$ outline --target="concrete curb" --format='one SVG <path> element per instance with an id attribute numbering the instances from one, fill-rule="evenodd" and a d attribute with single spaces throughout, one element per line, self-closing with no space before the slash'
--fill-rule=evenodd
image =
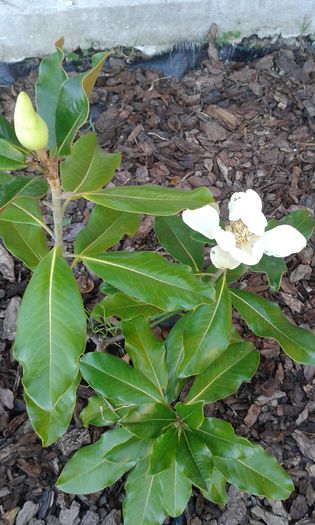
<path id="1" fill-rule="evenodd" d="M 53 51 L 53 43 L 60 35 L 64 35 L 67 49 L 72 50 L 79 46 L 83 49 L 90 47 L 102 49 L 121 46 L 142 48 L 151 53 L 165 49 L 178 42 L 197 42 L 205 38 L 212 22 L 216 22 L 221 33 L 225 31 L 240 31 L 242 37 L 254 34 L 261 36 L 271 36 L 280 32 L 283 36 L 295 36 L 304 32 L 310 33 L 315 32 L 315 0 L 300 2 L 293 0 L 255 0 L 251 2 L 247 0 L 56 0 L 36 0 L 32 3 L 28 0 L 17 0 L 13 3 L 0 0 L 0 61 L 14 61 L 33 56 L 42 56 Z"/>

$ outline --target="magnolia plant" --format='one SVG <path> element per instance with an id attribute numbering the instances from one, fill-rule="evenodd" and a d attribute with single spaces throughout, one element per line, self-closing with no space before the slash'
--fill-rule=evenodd
<path id="1" fill-rule="evenodd" d="M 265 273 L 273 290 L 279 289 L 286 266 L 282 258 L 304 248 L 315 223 L 306 210 L 298 210 L 279 221 L 266 221 L 259 196 L 252 190 L 233 194 L 229 204 L 229 221 L 224 230 L 220 225 L 217 207 L 209 190 L 205 188 L 188 191 L 153 185 L 106 187 L 120 163 L 119 153 L 106 153 L 98 146 L 95 133 L 77 133 L 89 116 L 89 95 L 106 58 L 104 52 L 94 55 L 91 70 L 69 78 L 63 68 L 63 42 L 58 40 L 55 53 L 42 61 L 36 86 L 36 110 L 26 92 L 18 95 L 14 116 L 14 128 L 4 117 L 0 116 L 0 234 L 6 247 L 33 272 L 22 301 L 18 318 L 14 355 L 22 367 L 24 398 L 31 423 L 45 447 L 62 436 L 71 421 L 76 401 L 76 391 L 82 377 L 94 391 L 81 415 L 83 425 L 105 427 L 98 441 L 79 450 L 66 465 L 57 482 L 58 489 L 72 493 L 90 493 L 104 489 L 129 472 L 125 487 L 124 524 L 160 525 L 167 515 L 178 516 L 184 511 L 194 484 L 208 500 L 225 505 L 227 482 L 250 493 L 277 499 L 288 498 L 293 488 L 289 476 L 269 453 L 260 446 L 236 435 L 228 421 L 204 416 L 204 406 L 235 393 L 242 383 L 252 378 L 259 364 L 259 355 L 251 342 L 243 340 L 232 325 L 232 304 L 256 336 L 274 338 L 291 358 L 302 364 L 315 365 L 315 337 L 310 331 L 292 324 L 277 305 L 237 286 L 237 279 L 250 270 Z M 135 235 L 142 214 L 156 216 L 154 230 L 161 245 L 169 256 L 154 252 L 110 251 L 126 235 Z M 73 270 L 79 263 L 102 279 L 105 296 L 93 310 L 88 321 Z M 72 251 L 63 241 L 63 228 L 68 204 L 79 197 L 95 203 L 86 226 L 76 235 Z M 114 331 L 124 343 L 118 352 L 107 344 L 104 351 L 85 351 L 88 325 L 92 323 L 106 336 Z M 152 329 L 168 318 L 173 319 L 173 325 L 165 340 L 156 338 Z M 205 264 L 204 247 L 214 241 L 218 244 L 210 250 L 212 265 Z M 53 229 L 44 220 L 51 212 Z"/>

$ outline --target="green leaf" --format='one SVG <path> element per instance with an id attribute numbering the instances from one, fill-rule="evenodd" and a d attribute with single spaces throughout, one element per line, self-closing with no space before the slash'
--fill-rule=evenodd
<path id="1" fill-rule="evenodd" d="M 246 439 L 240 436 L 235 435 L 234 430 L 231 424 L 221 419 L 212 417 L 208 418 L 205 418 L 203 423 L 198 430 L 198 434 L 200 438 L 207 446 L 213 455 L 214 456 L 237 459 L 238 458 L 243 458 L 251 454 L 254 446 Z"/>
<path id="2" fill-rule="evenodd" d="M 88 224 L 84 229 L 79 232 L 75 240 L 74 246 L 74 250 L 78 257 L 87 256 L 98 255 L 117 243 L 125 234 L 134 235 L 139 225 L 139 215 L 123 213 L 112 210 L 96 205 L 92 211 Z"/>
<path id="3" fill-rule="evenodd" d="M 110 426 L 120 418 L 114 410 L 110 408 L 110 404 L 106 400 L 96 394 L 88 398 L 88 403 L 80 413 L 80 417 L 83 423 L 84 427 L 88 427 L 91 424 L 95 426 Z"/>
<path id="4" fill-rule="evenodd" d="M 180 211 L 187 208 L 192 209 L 198 208 L 213 201 L 210 191 L 206 188 L 199 188 L 194 190 L 188 191 L 154 185 L 142 185 L 140 186 L 120 186 L 92 192 L 83 192 L 86 199 L 106 207 L 122 211 L 133 213 L 141 213 L 160 216 L 167 215 L 174 215 Z"/>
<path id="5" fill-rule="evenodd" d="M 10 204 L 5 207 L 0 213 L 0 220 L 4 222 L 11 222 L 23 224 L 28 224 L 42 227 L 46 227 L 42 217 L 38 200 L 31 197 L 18 197 Z"/>
<path id="6" fill-rule="evenodd" d="M 292 481 L 288 475 L 277 462 L 273 457 L 260 447 L 253 447 L 250 455 L 244 458 L 228 458 L 214 457 L 214 463 L 216 467 L 226 479 L 230 483 L 234 485 L 239 489 L 258 496 L 264 496 L 270 499 L 286 499 L 290 495 L 294 488 Z"/>
<path id="7" fill-rule="evenodd" d="M 191 230 L 183 221 L 181 217 L 175 216 L 171 216 L 167 217 L 156 217 L 154 225 L 154 230 L 162 247 L 177 260 L 192 267 L 197 273 L 202 266 L 204 258 L 204 249 L 201 244 L 190 237 Z"/>
<path id="8" fill-rule="evenodd" d="M 51 411 L 65 392 L 71 387 L 78 373 L 79 366 L 78 360 L 85 347 L 86 320 L 81 297 L 73 275 L 67 263 L 62 256 L 58 248 L 54 248 L 41 261 L 37 267 L 26 290 L 22 301 L 17 324 L 17 330 L 14 351 L 16 358 L 23 367 L 23 384 L 29 398 L 41 408 L 46 411 Z"/>
<path id="9" fill-rule="evenodd" d="M 130 438 L 128 441 L 114 447 L 111 451 L 106 454 L 106 459 L 115 463 L 128 463 L 137 461 L 140 461 L 145 458 L 150 454 L 152 447 L 152 440 L 146 440 L 140 439 L 134 435 L 130 434 Z"/>
<path id="10" fill-rule="evenodd" d="M 198 402 L 187 405 L 183 403 L 179 402 L 175 405 L 175 409 L 178 414 L 184 423 L 191 428 L 195 429 L 199 428 L 202 423 L 204 419 L 203 407 L 204 405 L 203 401 L 198 401 Z"/>
<path id="11" fill-rule="evenodd" d="M 225 350 L 229 343 L 231 327 L 232 313 L 231 301 L 228 289 L 225 282 L 225 275 L 216 283 L 216 302 L 208 305 L 201 305 L 188 315 L 190 316 L 183 335 L 184 339 L 184 356 L 178 367 L 179 377 L 188 377 L 200 373 L 208 364 L 214 360 Z"/>
<path id="12" fill-rule="evenodd" d="M 200 440 L 196 431 L 191 431 L 183 429 L 182 431 L 177 453 L 177 460 L 184 473 L 193 484 L 199 488 L 207 491 L 210 485 L 213 467 L 213 460 L 210 452 L 204 443 Z"/>
<path id="13" fill-rule="evenodd" d="M 56 140 L 58 149 L 57 154 L 58 156 L 71 154 L 71 145 L 80 127 L 86 122 L 89 112 L 89 97 L 98 75 L 102 68 L 108 54 L 104 53 L 99 53 L 93 56 L 92 63 L 92 68 L 88 72 L 82 73 L 67 79 L 63 83 L 58 96 L 56 111 Z"/>
<path id="14" fill-rule="evenodd" d="M 77 378 L 66 392 L 60 397 L 55 406 L 55 407 L 48 411 L 41 408 L 28 396 L 26 391 L 24 391 L 24 397 L 26 404 L 27 412 L 33 427 L 36 432 L 41 438 L 43 446 L 48 446 L 52 444 L 64 434 L 70 423 L 76 403 L 76 393 L 77 387 L 80 381 L 80 374 L 78 374 Z"/>
<path id="15" fill-rule="evenodd" d="M 289 322 L 280 309 L 278 305 L 249 292 L 234 289 L 230 291 L 232 299 L 234 305 L 249 327 L 257 336 L 264 337 L 271 337 L 276 339 L 286 353 L 294 360 L 302 364 L 315 365 L 315 336 L 309 331 L 296 326 Z"/>
<path id="16" fill-rule="evenodd" d="M 194 277 L 191 270 L 188 266 L 173 264 L 164 259 L 156 253 L 150 252 L 139 252 L 135 253 L 121 252 L 115 252 L 92 257 L 83 256 L 82 261 L 96 274 L 125 293 L 167 311 L 193 308 L 200 303 L 208 303 L 213 297 L 213 288 Z"/>
<path id="17" fill-rule="evenodd" d="M 174 517 L 180 516 L 183 513 L 191 495 L 192 485 L 189 479 L 184 474 L 177 461 L 175 459 L 167 470 L 165 470 L 159 474 L 159 478 L 163 505 L 168 515 Z"/>
<path id="18" fill-rule="evenodd" d="M 243 437 L 235 436 L 234 431 L 231 425 L 225 421 L 214 418 L 206 418 L 203 424 L 197 432 L 199 436 L 206 444 L 212 452 L 215 467 L 219 470 L 226 480 L 240 489 L 250 493 L 274 499 L 280 499 L 288 497 L 293 488 L 293 485 L 289 477 L 272 456 L 259 446 L 255 446 Z"/>
<path id="19" fill-rule="evenodd" d="M 226 273 L 226 280 L 227 284 L 237 281 L 248 271 L 248 267 L 246 265 L 242 264 L 239 265 L 239 266 L 232 270 L 227 270 Z M 249 268 L 253 268 L 252 266 Z"/>
<path id="20" fill-rule="evenodd" d="M 125 337 L 125 350 L 131 357 L 134 366 L 144 374 L 158 389 L 163 397 L 166 389 L 168 376 L 166 367 L 165 352 L 165 348 L 163 343 L 155 338 L 147 320 L 142 315 L 129 321 L 123 321 L 122 326 L 122 330 Z"/>
<path id="21" fill-rule="evenodd" d="M 132 467 L 135 462 L 119 463 L 115 463 L 107 459 L 106 455 L 116 447 L 128 441 L 131 436 L 129 432 L 121 428 L 105 432 L 97 442 L 82 448 L 68 461 L 56 483 L 58 489 L 68 493 L 79 494 L 89 494 L 101 490 L 114 483 L 126 472 Z"/>
<path id="22" fill-rule="evenodd" d="M 179 437 L 178 434 L 178 430 L 176 427 L 172 427 L 154 441 L 152 452 L 150 458 L 150 474 L 157 474 L 168 468 L 175 460 L 178 444 Z"/>
<path id="23" fill-rule="evenodd" d="M 166 517 L 161 498 L 161 490 L 158 476 L 152 476 L 148 474 L 149 464 L 147 458 L 136 466 L 129 475 L 125 486 L 126 496 L 123 507 L 124 521 L 124 525 L 161 525 Z"/>
<path id="24" fill-rule="evenodd" d="M 185 315 L 177 321 L 171 330 L 165 342 L 167 351 L 166 356 L 167 368 L 169 376 L 167 391 L 167 400 L 172 403 L 178 396 L 185 382 L 184 378 L 178 379 L 178 367 L 183 358 L 184 352 L 184 335 L 186 327 L 190 320 L 190 315 Z"/>
<path id="25" fill-rule="evenodd" d="M 84 378 L 94 390 L 103 396 L 121 401 L 125 403 L 147 404 L 154 402 L 160 403 L 163 399 L 157 389 L 141 372 L 130 366 L 124 361 L 116 357 L 109 354 L 95 353 L 87 353 L 81 360 L 81 372 Z"/>
<path id="26" fill-rule="evenodd" d="M 210 501 L 222 507 L 226 505 L 227 501 L 226 486 L 226 480 L 219 470 L 214 466 L 210 483 L 210 488 L 206 491 L 202 490 L 201 492 L 204 497 Z"/>
<path id="27" fill-rule="evenodd" d="M 26 155 L 15 146 L 11 144 L 6 140 L 0 137 L 0 170 L 7 171 L 14 170 L 18 170 L 26 166 Z"/>
<path id="28" fill-rule="evenodd" d="M 60 164 L 61 179 L 64 191 L 79 194 L 97 190 L 109 182 L 115 174 L 115 170 L 119 167 L 121 161 L 121 157 L 119 153 L 106 153 L 97 145 L 96 133 L 90 133 L 79 138 L 71 148 L 71 154 Z"/>
<path id="29" fill-rule="evenodd" d="M 4 116 L 0 114 L 0 139 L 3 139 L 10 143 L 15 145 L 21 147 L 21 146 L 16 136 L 15 131 L 13 126 Z"/>
<path id="30" fill-rule="evenodd" d="M 55 43 L 56 49 L 55 53 L 48 56 L 43 59 L 39 67 L 39 72 L 38 79 L 35 86 L 36 102 L 37 111 L 47 124 L 49 132 L 49 142 L 48 144 L 51 149 L 55 150 L 56 146 L 56 113 L 57 103 L 62 86 L 65 80 L 68 78 L 66 73 L 63 69 L 62 64 L 64 58 L 63 45 L 63 39 L 61 39 Z"/>
<path id="31" fill-rule="evenodd" d="M 45 256 L 48 251 L 47 241 L 42 228 L 47 228 L 43 220 L 37 199 L 30 197 L 17 197 L 0 212 L 0 234 L 7 248 L 11 253 L 24 262 L 30 269 L 34 270 L 41 259 Z"/>
<path id="32" fill-rule="evenodd" d="M 298 230 L 307 240 L 311 237 L 315 224 L 315 218 L 310 215 L 307 209 L 301 209 L 292 212 L 280 220 L 273 219 L 268 222 L 268 230 L 272 228 L 280 225 L 287 224 L 292 226 Z"/>
<path id="33" fill-rule="evenodd" d="M 131 410 L 125 417 L 120 420 L 120 424 L 124 426 L 128 430 L 137 436 L 147 439 L 152 439 L 161 435 L 164 430 L 175 422 L 176 416 L 172 409 L 165 405 L 160 403 L 156 404 L 141 405 Z"/>
<path id="34" fill-rule="evenodd" d="M 25 196 L 40 198 L 47 193 L 48 188 L 46 180 L 41 177 L 36 177 L 14 176 L 0 172 L 0 211 L 18 197 Z"/>
<path id="35" fill-rule="evenodd" d="M 282 276 L 287 270 L 287 267 L 283 259 L 271 256 L 264 255 L 258 264 L 250 267 L 251 271 L 258 272 L 258 273 L 262 272 L 266 274 L 268 279 L 269 284 L 271 289 L 275 291 L 279 290 L 280 286 L 281 286 Z"/>
<path id="36" fill-rule="evenodd" d="M 223 399 L 235 392 L 244 381 L 249 381 L 256 371 L 259 363 L 259 353 L 255 351 L 251 343 L 241 342 L 243 343 L 236 343 L 231 345 L 208 366 L 200 375 L 196 377 L 187 397 L 185 399 L 186 403 L 190 404 L 200 400 L 211 403 L 219 399 Z"/>
<path id="37" fill-rule="evenodd" d="M 96 320 L 101 319 L 105 319 L 114 316 L 118 317 L 123 320 L 131 319 L 140 315 L 147 317 L 154 315 L 161 312 L 158 308 L 145 302 L 135 299 L 123 293 L 115 293 L 106 297 L 99 303 L 95 306 L 91 313 L 91 317 L 95 318 Z"/>
<path id="38" fill-rule="evenodd" d="M 11 222 L 2 219 L 2 214 L 0 214 L 0 236 L 8 250 L 16 257 L 23 261 L 24 264 L 33 270 L 37 267 L 38 263 L 46 256 L 49 250 L 48 249 L 46 237 L 41 227 L 25 223 Z M 3 210 L 5 214 L 7 209 Z"/>

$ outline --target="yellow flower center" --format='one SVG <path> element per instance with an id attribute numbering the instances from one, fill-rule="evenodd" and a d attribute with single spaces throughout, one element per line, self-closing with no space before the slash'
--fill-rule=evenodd
<path id="1" fill-rule="evenodd" d="M 241 247 L 247 244 L 253 240 L 255 236 L 254 235 L 241 220 L 236 220 L 238 221 L 232 221 L 226 229 L 229 231 L 231 231 L 234 235 L 236 239 L 236 245 L 237 247 Z"/>

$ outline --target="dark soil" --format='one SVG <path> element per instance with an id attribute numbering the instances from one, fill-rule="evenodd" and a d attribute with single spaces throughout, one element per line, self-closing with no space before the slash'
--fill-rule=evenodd
<path id="1" fill-rule="evenodd" d="M 312 47 L 299 38 L 288 44 L 279 40 L 273 51 L 250 64 L 219 62 L 213 45 L 200 68 L 178 81 L 155 71 L 131 68 L 121 59 L 111 59 L 109 67 L 103 72 L 92 94 L 90 128 L 97 130 L 100 144 L 109 151 L 120 149 L 124 160 L 112 184 L 140 184 L 149 182 L 171 187 L 209 187 L 216 199 L 225 205 L 232 192 L 253 188 L 262 196 L 267 217 L 278 217 L 304 206 L 313 212 L 315 201 L 315 182 L 314 175 L 315 145 L 313 133 L 315 128 L 315 63 Z M 208 525 L 280 525 L 293 524 L 310 525 L 315 523 L 314 503 L 315 447 L 315 368 L 293 363 L 273 340 L 253 338 L 235 313 L 235 321 L 245 337 L 253 339 L 261 354 L 261 363 L 258 373 L 251 383 L 243 385 L 236 395 L 207 407 L 207 414 L 222 417 L 233 424 L 237 432 L 264 446 L 281 462 L 293 478 L 296 490 L 286 502 L 278 502 L 250 496 L 230 487 L 228 504 L 223 510 L 209 503 L 196 493 L 182 517 L 170 521 L 177 524 Z M 0 305 L 0 524 L 120 525 L 121 521 L 122 482 L 105 491 L 87 496 L 69 496 L 57 491 L 53 485 L 66 460 L 81 446 L 98 439 L 99 429 L 83 429 L 78 415 L 87 398 L 85 387 L 79 387 L 77 409 L 67 434 L 54 445 L 43 450 L 27 419 L 20 383 L 21 372 L 12 355 L 16 315 L 30 272 L 20 263 L 9 256 L 0 245 L 1 274 Z M 315 330 L 315 261 L 313 237 L 304 251 L 288 260 L 289 273 L 283 279 L 281 290 L 273 296 L 288 317 L 297 324 Z M 11 119 L 17 94 L 22 88 L 32 93 L 36 75 L 33 71 L 30 76 L 0 90 L 0 112 Z M 151 249 L 156 246 L 151 219 L 146 217 L 135 239 L 124 239 L 119 246 L 124 249 Z M 81 225 L 87 222 L 89 205 L 80 202 L 70 206 L 71 223 L 66 229 L 66 240 L 71 243 Z M 265 277 L 259 273 L 242 278 L 241 287 L 271 296 Z M 82 292 L 91 287 L 91 277 L 81 270 L 80 281 Z M 94 302 L 98 281 L 94 290 L 85 295 L 87 304 Z"/>

